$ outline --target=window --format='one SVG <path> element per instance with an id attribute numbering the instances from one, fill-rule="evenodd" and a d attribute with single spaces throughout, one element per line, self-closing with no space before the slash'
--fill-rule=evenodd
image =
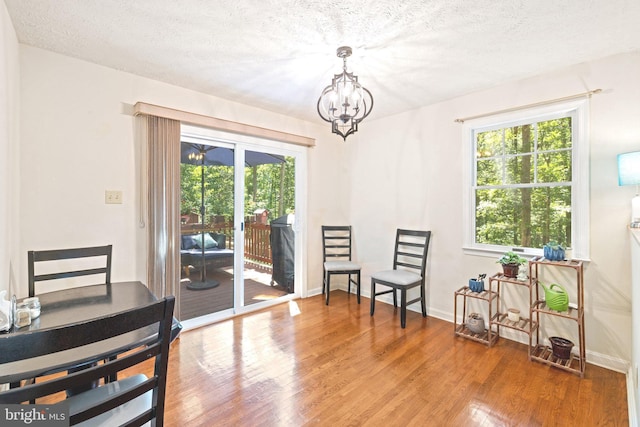
<path id="1" fill-rule="evenodd" d="M 502 252 L 512 250 L 529 255 L 542 255 L 542 245 L 550 241 L 557 241 L 572 251 L 572 258 L 588 259 L 588 146 L 586 127 L 587 99 L 569 103 L 519 111 L 465 123 L 464 130 L 466 187 L 465 208 L 465 249 L 472 252 L 477 251 Z"/>

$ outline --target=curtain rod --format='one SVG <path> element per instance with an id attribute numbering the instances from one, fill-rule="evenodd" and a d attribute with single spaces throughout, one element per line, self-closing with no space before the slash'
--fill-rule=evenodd
<path id="1" fill-rule="evenodd" d="M 535 103 L 525 105 L 496 111 L 462 118 L 458 118 L 453 121 L 459 123 L 463 123 L 466 121 L 498 114 L 506 113 L 520 110 L 522 109 L 535 107 L 554 103 L 564 101 L 585 97 L 590 97 L 594 94 L 600 93 L 603 89 L 596 89 L 582 93 Z"/>

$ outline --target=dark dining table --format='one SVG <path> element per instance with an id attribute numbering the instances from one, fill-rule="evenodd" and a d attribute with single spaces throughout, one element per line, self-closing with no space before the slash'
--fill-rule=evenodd
<path id="1" fill-rule="evenodd" d="M 86 347 L 86 352 L 70 350 L 30 359 L 7 362 L 2 355 L 16 351 L 17 340 L 15 338 L 36 330 L 45 330 L 83 321 L 111 315 L 119 312 L 148 304 L 156 300 L 156 296 L 141 282 L 134 281 L 76 287 L 37 295 L 41 305 L 41 314 L 27 326 L 18 329 L 14 328 L 5 333 L 0 333 L 0 384 L 15 383 L 26 378 L 31 378 L 71 369 L 110 357 L 144 344 L 153 338 L 153 333 L 142 331 L 122 335 L 107 341 L 98 342 Z M 172 340 L 176 338 L 182 327 L 179 322 L 174 318 L 172 329 Z"/>

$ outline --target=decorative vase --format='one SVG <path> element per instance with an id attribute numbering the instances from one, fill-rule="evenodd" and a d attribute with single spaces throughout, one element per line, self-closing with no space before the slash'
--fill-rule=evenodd
<path id="1" fill-rule="evenodd" d="M 561 359 L 565 360 L 570 359 L 571 354 L 571 350 L 574 345 L 571 341 L 561 337 L 551 337 L 549 339 L 551 343 L 552 347 L 552 351 L 553 355 Z"/>
<path id="2" fill-rule="evenodd" d="M 469 279 L 469 287 L 472 292 L 477 292 L 477 293 L 485 291 L 484 290 L 484 282 L 481 280 Z"/>
<path id="3" fill-rule="evenodd" d="M 483 333 L 485 329 L 485 325 L 483 317 L 477 313 L 472 313 L 468 315 L 467 323 L 467 327 L 471 332 L 479 334 Z"/>
<path id="4" fill-rule="evenodd" d="M 561 261 L 565 259 L 565 251 L 562 247 L 558 246 L 553 246 L 546 244 L 543 248 L 543 254 L 545 259 L 552 261 Z"/>
<path id="5" fill-rule="evenodd" d="M 516 278 L 518 274 L 519 270 L 519 264 L 502 264 L 503 268 L 503 272 L 506 277 L 512 278 Z"/>

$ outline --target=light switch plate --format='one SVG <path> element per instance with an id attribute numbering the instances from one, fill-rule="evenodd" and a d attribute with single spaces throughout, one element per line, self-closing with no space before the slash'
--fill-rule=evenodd
<path id="1" fill-rule="evenodd" d="M 105 193 L 105 203 L 108 204 L 122 204 L 122 191 L 116 190 L 106 190 Z"/>

